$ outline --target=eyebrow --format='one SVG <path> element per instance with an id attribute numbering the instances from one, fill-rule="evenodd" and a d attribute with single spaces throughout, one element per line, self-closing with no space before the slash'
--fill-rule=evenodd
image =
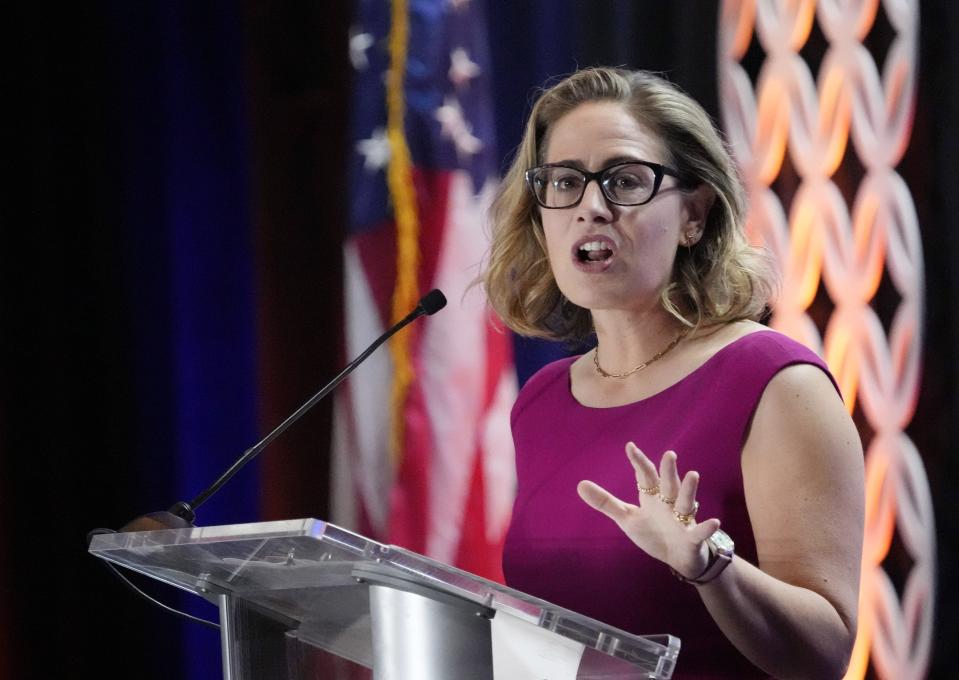
<path id="1" fill-rule="evenodd" d="M 633 156 L 626 156 L 622 155 L 605 159 L 601 165 L 603 169 L 622 163 L 627 163 L 643 161 L 644 162 L 653 162 Z M 565 159 L 549 163 L 551 165 L 566 165 L 585 170 L 586 164 L 578 159 Z"/>

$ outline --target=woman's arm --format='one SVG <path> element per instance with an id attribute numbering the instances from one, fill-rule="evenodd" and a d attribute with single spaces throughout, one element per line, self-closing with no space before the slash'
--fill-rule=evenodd
<path id="1" fill-rule="evenodd" d="M 778 678 L 840 678 L 844 673 L 855 637 L 864 517 L 864 473 L 860 438 L 831 382 L 819 368 L 804 364 L 788 367 L 775 376 L 761 397 L 743 453 L 742 462 L 746 499 L 757 548 L 759 569 L 737 558 L 714 583 L 698 587 L 704 602 L 723 632 L 753 663 Z"/>
<path id="2" fill-rule="evenodd" d="M 745 494 L 759 559 L 759 569 L 738 557 L 712 582 L 696 587 L 715 621 L 731 641 L 751 662 L 777 678 L 827 680 L 843 676 L 855 637 L 864 514 L 864 475 L 859 435 L 827 376 L 818 368 L 803 364 L 782 369 L 767 386 L 755 414 L 742 456 Z M 653 497 L 640 495 L 640 505 L 625 503 L 589 481 L 579 484 L 582 499 L 614 520 L 637 545 L 688 578 L 700 574 L 708 557 L 702 540 L 720 525 L 716 518 L 685 526 L 677 521 L 670 507 Z M 660 487 L 667 498 L 676 498 L 674 507 L 686 512 L 692 507 L 699 480 L 697 472 L 689 472 L 680 483 L 673 452 L 664 455 L 659 471 L 637 448 L 626 447 L 640 487 Z"/>

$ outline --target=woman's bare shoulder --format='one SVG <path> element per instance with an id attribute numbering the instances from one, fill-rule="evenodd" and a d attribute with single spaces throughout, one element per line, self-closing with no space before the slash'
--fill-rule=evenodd
<path id="1" fill-rule="evenodd" d="M 698 329 L 690 339 L 690 344 L 691 363 L 700 364 L 729 345 L 751 334 L 764 331 L 771 331 L 770 328 L 759 323 L 747 320 L 720 324 L 710 327 Z"/>

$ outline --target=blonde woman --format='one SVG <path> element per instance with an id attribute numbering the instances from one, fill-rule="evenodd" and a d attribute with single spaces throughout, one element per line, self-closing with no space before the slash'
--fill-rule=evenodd
<path id="1" fill-rule="evenodd" d="M 727 150 L 703 109 L 679 89 L 651 73 L 588 68 L 546 89 L 534 106 L 522 142 L 492 210 L 493 242 L 483 284 L 493 305 L 510 328 L 527 335 L 580 341 L 595 333 L 595 350 L 548 365 L 528 381 L 513 407 L 512 422 L 519 484 L 504 556 L 504 570 L 509 585 L 637 634 L 671 633 L 683 641 L 675 678 L 841 678 L 855 637 L 864 506 L 862 445 L 827 367 L 812 351 L 759 324 L 772 290 L 766 259 L 744 240 L 744 191 Z"/>

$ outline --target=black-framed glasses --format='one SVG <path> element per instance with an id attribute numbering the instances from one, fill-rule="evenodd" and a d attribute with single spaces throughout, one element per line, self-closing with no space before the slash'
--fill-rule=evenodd
<path id="1" fill-rule="evenodd" d="M 546 164 L 528 169 L 525 174 L 526 181 L 538 204 L 544 208 L 557 209 L 570 208 L 579 204 L 584 195 L 587 184 L 592 180 L 596 180 L 605 198 L 611 203 L 622 206 L 634 206 L 646 204 L 656 196 L 665 175 L 680 178 L 678 171 L 656 163 L 638 160 L 617 163 L 595 172 L 589 172 L 575 167 L 559 164 Z"/>

